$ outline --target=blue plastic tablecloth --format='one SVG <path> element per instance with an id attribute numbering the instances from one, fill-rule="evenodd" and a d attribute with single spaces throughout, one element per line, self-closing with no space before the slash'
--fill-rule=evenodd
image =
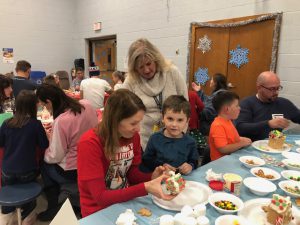
<path id="1" fill-rule="evenodd" d="M 80 220 L 80 225 L 96 225 L 103 224 L 107 225 L 114 224 L 118 216 L 127 209 L 132 209 L 137 219 L 137 223 L 140 225 L 159 224 L 159 217 L 165 214 L 175 215 L 177 212 L 166 210 L 159 207 L 153 203 L 150 194 L 148 196 L 137 198 L 130 201 L 118 204 L 115 204 Z M 208 185 L 208 183 L 205 179 L 206 173 L 205 173 L 208 169 L 212 168 L 215 173 L 234 173 L 238 174 L 244 178 L 251 176 L 250 169 L 243 166 L 239 159 L 240 156 L 251 155 L 260 157 L 265 153 L 257 150 L 251 146 L 248 147 L 240 150 L 230 155 L 221 158 L 197 169 L 189 175 L 184 177 L 187 180 L 196 181 Z M 254 195 L 242 184 L 240 197 L 244 202 L 251 199 L 259 198 L 259 196 Z M 221 216 L 214 208 L 207 204 L 206 216 L 210 219 L 210 224 L 214 224 L 216 218 Z M 292 148 L 291 151 L 295 153 L 296 147 L 294 140 L 300 140 L 300 135 L 288 135 L 286 141 L 286 142 L 291 144 Z M 146 207 L 152 211 L 152 217 L 143 217 L 136 213 L 141 207 Z M 273 182 L 277 187 L 276 193 L 283 195 L 285 194 L 278 186 L 278 182 L 285 179 L 281 177 L 281 179 Z M 280 173 L 282 171 L 287 169 L 265 164 L 265 167 L 271 168 Z M 280 154 L 268 154 L 270 155 L 278 160 L 282 160 L 283 156 Z M 273 193 L 263 197 L 266 198 L 271 198 Z"/>

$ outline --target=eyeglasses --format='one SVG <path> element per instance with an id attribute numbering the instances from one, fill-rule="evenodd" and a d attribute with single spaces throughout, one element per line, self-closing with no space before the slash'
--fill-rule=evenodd
<path id="1" fill-rule="evenodd" d="M 271 88 L 267 87 L 266 87 L 262 85 L 259 85 L 262 87 L 272 92 L 274 92 L 281 91 L 283 88 L 281 85 L 277 87 L 269 87 Z"/>

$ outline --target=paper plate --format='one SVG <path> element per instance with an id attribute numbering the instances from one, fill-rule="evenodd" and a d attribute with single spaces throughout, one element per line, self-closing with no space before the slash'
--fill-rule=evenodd
<path id="1" fill-rule="evenodd" d="M 274 149 L 268 146 L 268 140 L 258 140 L 260 141 L 256 141 L 252 143 L 252 146 L 256 149 L 263 152 L 270 153 L 278 154 L 286 151 L 290 151 L 291 149 L 290 145 L 286 144 L 284 144 L 282 149 Z"/>
<path id="2" fill-rule="evenodd" d="M 198 182 L 190 181 L 186 181 L 186 186 L 184 190 L 178 194 L 175 198 L 170 201 L 166 201 L 158 198 L 156 196 L 152 196 L 153 202 L 160 207 L 166 209 L 174 211 L 181 211 L 181 210 L 184 205 L 188 205 L 192 207 L 196 205 L 197 204 L 207 204 L 208 202 L 208 197 L 213 193 L 211 189 L 208 186 Z"/>
<path id="3" fill-rule="evenodd" d="M 271 224 L 267 222 L 266 213 L 262 210 L 262 206 L 266 206 L 270 203 L 271 199 L 269 198 L 256 198 L 258 199 L 253 199 L 248 201 L 244 203 L 244 208 L 240 211 L 238 213 L 239 216 L 241 216 L 246 219 L 253 224 L 258 225 L 271 225 Z M 292 209 L 293 216 L 295 217 L 300 214 L 300 210 L 296 208 L 298 207 L 293 206 Z M 296 219 L 295 219 L 288 225 L 296 225 Z"/>

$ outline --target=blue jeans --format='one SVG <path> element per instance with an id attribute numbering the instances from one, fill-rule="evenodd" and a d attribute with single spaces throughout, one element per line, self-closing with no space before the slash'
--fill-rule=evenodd
<path id="1" fill-rule="evenodd" d="M 38 171 L 33 171 L 25 173 L 7 173 L 3 171 L 2 172 L 2 185 L 4 186 L 8 185 L 23 184 L 29 183 L 35 181 L 39 173 Z M 28 203 L 24 204 L 20 207 L 22 210 L 21 217 L 22 215 L 22 220 L 28 216 L 36 206 L 36 200 L 35 200 Z M 16 207 L 6 206 L 2 206 L 1 210 L 3 214 L 8 214 L 15 211 Z"/>
<path id="2" fill-rule="evenodd" d="M 44 187 L 45 189 L 50 187 L 58 185 L 59 186 L 63 184 L 77 182 L 77 171 L 65 171 L 56 164 L 49 164 L 45 162 L 43 162 L 41 168 L 41 173 L 44 184 Z"/>
<path id="3" fill-rule="evenodd" d="M 59 165 L 55 164 L 49 164 L 43 161 L 41 169 L 41 173 L 44 185 L 44 190 L 46 194 L 48 202 L 49 204 L 49 201 L 54 204 L 54 205 L 58 203 L 63 203 L 69 196 L 72 205 L 79 205 L 79 196 L 77 182 L 77 170 L 68 171 L 64 171 Z M 58 196 L 52 196 L 56 194 Z M 47 191 L 49 195 L 48 198 Z"/>

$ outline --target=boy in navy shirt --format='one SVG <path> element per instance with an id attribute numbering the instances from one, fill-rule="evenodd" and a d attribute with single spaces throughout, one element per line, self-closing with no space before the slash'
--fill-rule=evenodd
<path id="1" fill-rule="evenodd" d="M 186 134 L 184 132 L 188 125 L 190 116 L 190 106 L 188 101 L 183 96 L 177 95 L 172 95 L 167 98 L 164 103 L 162 109 L 162 121 L 165 126 L 165 128 L 151 136 L 149 140 L 142 159 L 142 163 L 140 169 L 145 172 L 153 171 L 157 166 L 164 165 L 168 170 L 178 171 L 182 174 L 189 174 L 192 170 L 196 168 L 199 156 L 194 139 Z"/>

